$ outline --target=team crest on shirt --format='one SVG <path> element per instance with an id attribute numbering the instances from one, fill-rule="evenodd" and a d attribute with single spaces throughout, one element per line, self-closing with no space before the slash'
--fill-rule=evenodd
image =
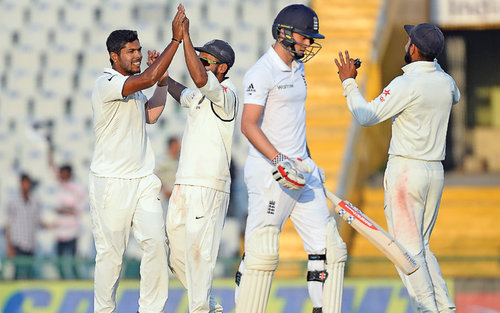
<path id="1" fill-rule="evenodd" d="M 382 93 L 379 97 L 380 102 L 382 102 L 386 101 L 386 99 L 390 94 L 390 89 L 384 89 Z"/>
<path id="2" fill-rule="evenodd" d="M 274 200 L 270 200 L 268 206 L 267 213 L 270 214 L 274 215 L 275 211 L 276 203 Z"/>
<path id="3" fill-rule="evenodd" d="M 246 92 L 250 94 L 253 94 L 251 93 L 256 92 L 255 87 L 254 89 L 253 83 L 249 83 L 251 84 L 247 87 Z"/>

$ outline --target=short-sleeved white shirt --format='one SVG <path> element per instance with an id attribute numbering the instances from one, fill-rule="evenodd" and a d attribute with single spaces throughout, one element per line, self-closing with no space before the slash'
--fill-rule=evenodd
<path id="1" fill-rule="evenodd" d="M 139 91 L 125 97 L 121 94 L 127 77 L 112 69 L 104 68 L 104 74 L 96 80 L 92 94 L 92 101 L 94 128 L 96 139 L 93 157 L 90 168 L 93 174 L 101 177 L 124 178 L 140 178 L 153 173 L 155 160 L 149 139 L 146 132 L 145 105 L 148 100 L 144 94 Z"/>
<path id="2" fill-rule="evenodd" d="M 392 136 L 389 150 L 389 154 L 415 159 L 429 161 L 437 161 L 444 160 L 447 128 L 452 105 L 458 102 L 460 98 L 460 93 L 452 77 L 445 73 L 437 62 L 417 61 L 403 67 L 404 74 L 395 78 L 389 85 L 385 87 L 380 95 L 368 103 L 358 90 L 356 82 L 351 78 L 343 81 L 344 94 L 347 98 L 348 107 L 358 122 L 365 126 L 374 125 L 392 117 Z"/>
<path id="3" fill-rule="evenodd" d="M 230 168 L 232 143 L 235 119 L 239 103 L 235 86 L 228 77 L 220 83 L 212 72 L 207 72 L 208 78 L 206 85 L 198 89 L 184 89 L 180 100 L 181 106 L 189 110 L 182 140 L 180 157 L 177 171 L 175 184 L 181 184 L 207 187 L 229 193 L 231 180 L 229 168 Z"/>
<path id="4" fill-rule="evenodd" d="M 307 157 L 305 103 L 307 95 L 307 88 L 303 63 L 299 61 L 293 61 L 292 68 L 285 64 L 272 47 L 246 72 L 244 79 L 244 103 L 264 106 L 263 113 L 259 122 L 259 126 L 273 146 L 280 152 L 289 157 L 302 158 Z M 249 155 L 263 157 L 261 153 L 250 144 Z"/>

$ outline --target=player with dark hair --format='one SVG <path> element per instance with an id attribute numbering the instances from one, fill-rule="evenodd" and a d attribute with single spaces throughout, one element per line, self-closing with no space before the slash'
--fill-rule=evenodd
<path id="1" fill-rule="evenodd" d="M 153 174 L 155 165 L 154 154 L 144 125 L 155 123 L 164 109 L 166 98 L 167 69 L 178 47 L 182 32 L 182 22 L 185 17 L 184 12 L 178 12 L 172 22 L 172 40 L 160 55 L 157 51 L 148 51 L 148 68 L 141 74 L 141 46 L 135 31 L 125 30 L 112 31 L 106 42 L 112 66 L 104 70 L 104 74 L 96 80 L 92 95 L 92 103 L 96 140 L 89 178 L 89 193 L 95 246 L 97 250 L 94 281 L 94 312 L 109 313 L 117 311 L 115 297 L 122 266 L 122 260 L 128 241 L 131 228 L 143 251 L 140 269 L 141 277 L 139 303 L 139 313 L 163 313 L 168 294 L 168 272 L 165 227 L 159 195 L 161 183 L 158 177 Z M 148 100 L 141 90 L 157 85 L 152 97 Z"/>
<path id="2" fill-rule="evenodd" d="M 452 77 L 445 73 L 435 59 L 444 48 L 444 36 L 437 26 L 427 23 L 422 23 L 415 26 L 406 24 L 404 28 L 408 34 L 408 40 L 405 46 L 405 60 L 407 64 L 402 69 L 404 74 L 395 78 L 382 92 L 378 97 L 369 102 L 364 99 L 354 79 L 358 75 L 353 61 L 346 50 L 345 57 L 340 51 L 339 59 L 335 59 L 349 109 L 357 121 L 364 126 L 372 126 L 392 117 L 392 135 L 389 151 L 389 157 L 384 179 L 385 201 L 385 211 L 389 232 L 404 246 L 420 267 L 417 271 L 407 276 L 400 269 L 396 268 L 409 294 L 414 312 L 454 312 L 455 306 L 451 299 L 436 258 L 429 248 L 429 241 L 438 213 L 440 201 L 444 185 L 444 175 L 441 161 L 444 160 L 447 128 L 452 105 L 459 101 L 460 93 Z"/>
<path id="3" fill-rule="evenodd" d="M 168 91 L 188 112 L 186 124 L 183 135 L 178 169 L 176 175 L 175 186 L 169 201 L 166 222 L 168 242 L 170 250 L 169 263 L 173 272 L 187 289 L 190 313 L 222 312 L 222 306 L 216 303 L 211 295 L 213 276 L 225 218 L 229 203 L 231 178 L 230 171 L 232 140 L 239 102 L 236 89 L 230 78 L 226 76 L 235 60 L 234 51 L 227 42 L 215 39 L 206 43 L 201 47 L 193 47 L 189 31 L 190 20 L 186 18 L 183 24 L 183 41 L 186 66 L 197 89 L 189 89 L 169 77 L 168 82 Z M 181 4 L 177 9 L 184 12 L 184 8 Z"/>
<path id="4" fill-rule="evenodd" d="M 275 43 L 246 74 L 244 79 L 245 93 L 241 130 L 251 143 L 244 171 L 248 194 L 248 215 L 245 234 L 245 254 L 237 274 L 236 313 L 264 313 L 266 308 L 274 272 L 278 264 L 279 234 L 289 216 L 303 241 L 304 248 L 309 257 L 307 279 L 314 312 L 339 313 L 341 309 L 344 267 L 347 256 L 346 246 L 339 234 L 335 220 L 330 214 L 323 187 L 323 179 L 318 167 L 310 157 L 306 141 L 305 108 L 307 88 L 303 63 L 311 59 L 322 47 L 314 41 L 325 37 L 319 33 L 319 22 L 315 11 L 303 5 L 290 5 L 281 10 L 275 19 L 272 30 Z"/>

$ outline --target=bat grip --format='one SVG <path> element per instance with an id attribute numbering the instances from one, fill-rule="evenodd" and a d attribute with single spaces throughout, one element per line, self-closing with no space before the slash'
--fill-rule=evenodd
<path id="1" fill-rule="evenodd" d="M 336 205 L 338 205 L 342 200 L 330 191 L 328 189 L 324 188 L 325 193 L 327 197 L 330 201 Z"/>

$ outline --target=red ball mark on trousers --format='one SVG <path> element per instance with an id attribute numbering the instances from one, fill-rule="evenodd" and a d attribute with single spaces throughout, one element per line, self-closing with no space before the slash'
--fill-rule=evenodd
<path id="1" fill-rule="evenodd" d="M 395 237 L 404 242 L 418 241 L 419 236 L 416 225 L 415 219 L 413 213 L 412 203 L 408 191 L 408 180 L 407 173 L 405 170 L 399 178 L 398 182 L 395 186 L 395 197 L 393 205 L 393 212 L 394 216 L 393 220 Z"/>

